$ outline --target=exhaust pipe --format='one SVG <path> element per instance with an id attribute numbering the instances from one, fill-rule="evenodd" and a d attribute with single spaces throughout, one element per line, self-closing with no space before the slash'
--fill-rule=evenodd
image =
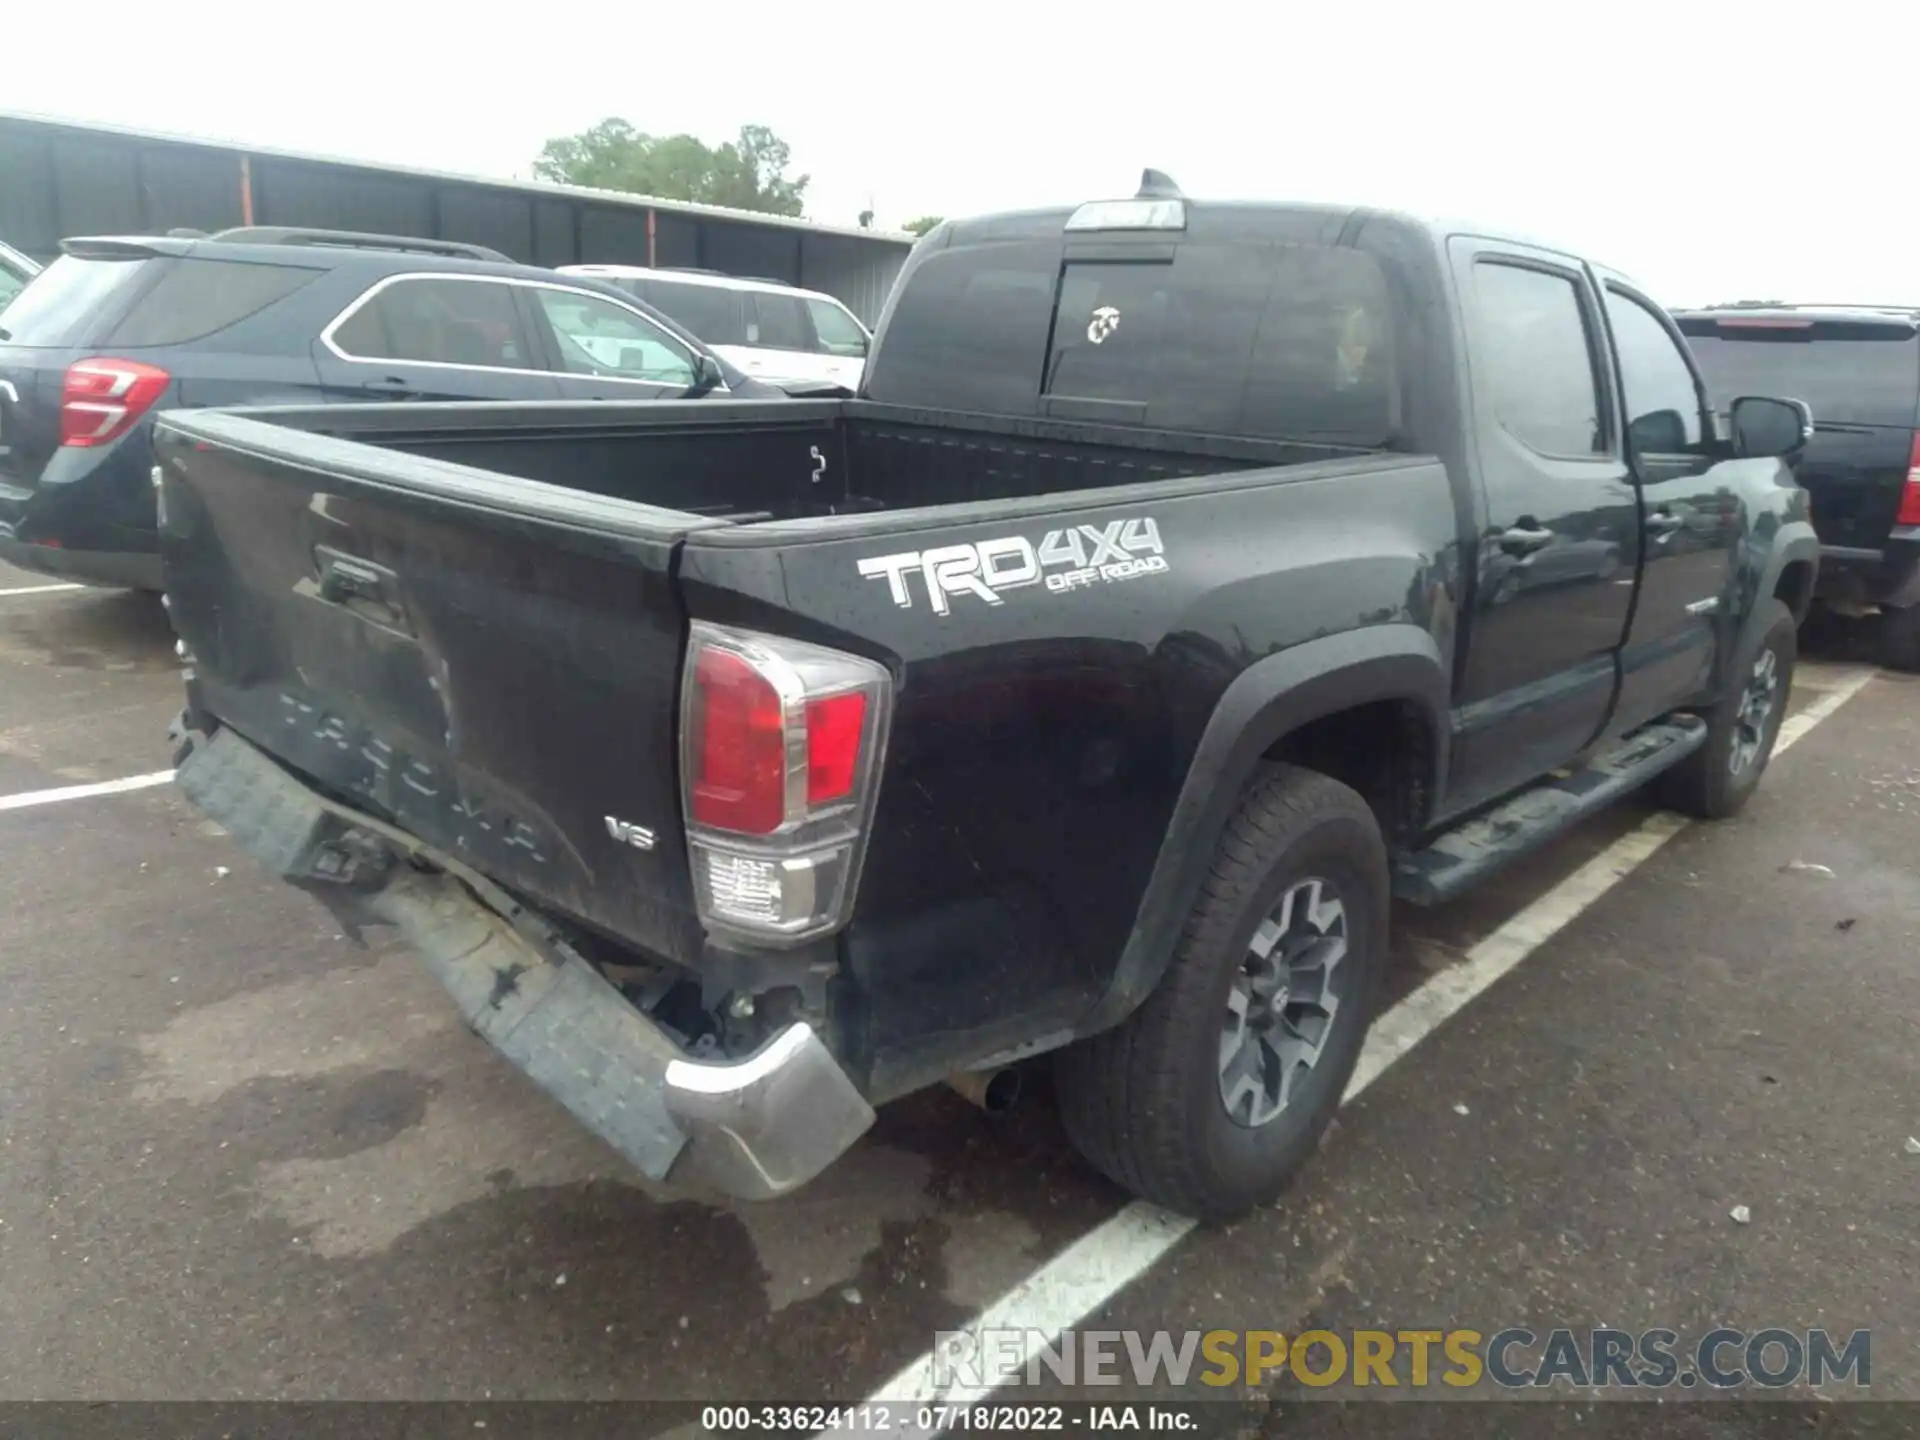
<path id="1" fill-rule="evenodd" d="M 980 1109 L 990 1114 L 1002 1114 L 1010 1110 L 1019 1099 L 1022 1089 L 1022 1080 L 1018 1068 L 1004 1067 L 990 1070 L 959 1072 L 947 1078 L 945 1084 Z"/>

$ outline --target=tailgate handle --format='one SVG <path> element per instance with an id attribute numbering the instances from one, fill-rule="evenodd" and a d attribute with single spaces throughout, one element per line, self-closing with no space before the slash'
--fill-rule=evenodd
<path id="1" fill-rule="evenodd" d="M 403 610 L 395 595 L 397 577 L 390 570 L 323 546 L 315 548 L 314 555 L 319 571 L 319 598 L 325 602 L 375 610 L 383 622 L 395 628 L 405 629 Z"/>

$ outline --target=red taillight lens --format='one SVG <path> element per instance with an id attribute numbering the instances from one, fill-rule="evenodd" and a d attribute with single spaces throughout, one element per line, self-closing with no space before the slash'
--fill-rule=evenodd
<path id="1" fill-rule="evenodd" d="M 866 694 L 855 692 L 810 702 L 806 707 L 808 758 L 807 802 L 813 807 L 844 799 L 852 793 L 856 778 L 866 714 Z"/>
<path id="2" fill-rule="evenodd" d="M 1920 432 L 1916 432 L 1910 454 L 1910 466 L 1896 521 L 1901 526 L 1920 526 Z"/>
<path id="3" fill-rule="evenodd" d="M 892 677 L 874 660 L 796 640 L 694 620 L 691 626 L 682 697 L 681 770 L 689 858 L 698 913 L 710 933 L 779 947 L 830 934 L 849 922 L 877 793 L 892 704 Z"/>
<path id="4" fill-rule="evenodd" d="M 691 793 L 691 812 L 695 822 L 738 833 L 767 836 L 780 826 L 786 813 L 786 749 L 784 711 L 778 691 L 744 657 L 708 647 L 698 654 L 693 674 L 694 694 L 690 717 L 696 761 Z"/>
<path id="5" fill-rule="evenodd" d="M 65 373 L 61 409 L 61 445 L 80 448 L 103 445 L 120 437 L 162 396 L 171 381 L 168 372 L 157 367 L 123 359 L 92 358 L 74 363 Z"/>

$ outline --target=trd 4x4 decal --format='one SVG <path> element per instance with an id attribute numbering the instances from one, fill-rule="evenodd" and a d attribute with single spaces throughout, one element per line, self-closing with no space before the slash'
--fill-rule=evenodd
<path id="1" fill-rule="evenodd" d="M 950 614 L 950 596 L 971 595 L 994 607 L 1004 603 L 1002 592 L 1043 583 L 1050 592 L 1060 592 L 1165 572 L 1168 568 L 1156 520 L 1150 517 L 1130 517 L 1101 526 L 1086 524 L 1048 531 L 1037 546 L 1023 536 L 1012 536 L 868 558 L 857 561 L 862 577 L 886 579 L 892 599 L 901 608 L 913 607 L 909 576 L 919 573 L 933 611 L 942 616 Z"/>

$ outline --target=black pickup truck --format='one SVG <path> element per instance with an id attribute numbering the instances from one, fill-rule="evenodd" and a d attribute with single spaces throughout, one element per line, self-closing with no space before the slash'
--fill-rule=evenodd
<path id="1" fill-rule="evenodd" d="M 1335 1110 L 1371 1017 L 1386 952 L 1390 896 L 1436 903 L 1643 781 L 1703 817 L 1737 810 L 1763 772 L 1783 714 L 1818 546 L 1786 464 L 1812 426 L 1799 402 L 1740 397 L 1724 437 L 1673 322 L 1626 279 L 1567 254 L 1380 211 L 1192 201 L 1151 171 L 1137 198 L 942 224 L 918 245 L 890 298 L 859 398 L 778 403 L 439 404 L 168 414 L 156 439 L 167 596 L 189 666 L 178 784 L 244 848 L 355 923 L 395 924 L 453 993 L 473 1028 L 654 1180 L 767 1197 L 806 1182 L 857 1139 L 880 1102 L 947 1079 L 967 1090 L 1049 1051 L 1067 1129 L 1095 1166 L 1138 1194 L 1204 1217 L 1226 1216 L 1274 1197 Z"/>

